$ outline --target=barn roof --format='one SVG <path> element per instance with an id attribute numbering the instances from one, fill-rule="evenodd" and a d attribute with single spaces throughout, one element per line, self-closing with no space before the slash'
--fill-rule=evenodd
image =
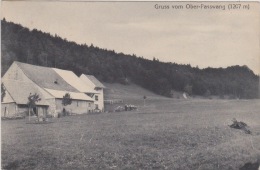
<path id="1" fill-rule="evenodd" d="M 77 89 L 79 91 L 85 93 L 98 93 L 98 92 L 88 86 L 75 74 L 71 71 L 65 70 L 54 68 L 52 69 L 59 75 L 69 84 L 73 87 Z"/>
<path id="2" fill-rule="evenodd" d="M 77 92 L 62 91 L 49 89 L 46 88 L 44 89 L 56 98 L 62 99 L 65 94 L 68 93 L 69 93 L 71 98 L 75 100 L 80 100 L 91 101 L 95 101 L 92 98 L 83 93 Z"/>
<path id="3" fill-rule="evenodd" d="M 82 78 L 84 80 L 86 78 L 87 78 L 96 86 L 94 87 L 103 88 L 107 88 L 97 79 L 96 78 L 96 77 L 92 75 L 87 75 L 83 74 L 79 77 Z"/>
<path id="4" fill-rule="evenodd" d="M 27 104 L 30 93 L 33 94 L 37 93 L 41 99 L 40 101 L 35 104 L 38 105 L 48 105 L 44 99 L 45 99 L 45 97 L 36 86 L 32 83 L 25 82 L 17 80 L 9 80 L 7 79 L 2 82 L 3 83 L 5 88 L 8 92 L 12 98 L 15 103 L 20 104 Z"/>
<path id="5" fill-rule="evenodd" d="M 33 65 L 29 64 L 22 63 L 15 61 L 15 62 L 28 78 L 30 79 L 39 86 L 43 88 L 46 88 L 51 89 L 64 91 L 79 92 L 76 88 L 73 87 L 69 84 L 58 74 L 51 68 L 48 67 L 38 66 Z"/>

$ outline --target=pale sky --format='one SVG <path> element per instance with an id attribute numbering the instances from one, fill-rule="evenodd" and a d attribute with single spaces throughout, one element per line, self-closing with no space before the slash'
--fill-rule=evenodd
<path id="1" fill-rule="evenodd" d="M 250 4 L 250 9 L 230 10 L 227 9 L 228 3 L 222 2 L 134 2 L 36 2 L 16 1 L 6 2 L 2 2 L 2 17 L 5 17 L 7 21 L 18 23 L 31 29 L 35 28 L 52 34 L 56 34 L 71 41 L 83 44 L 85 43 L 89 45 L 92 43 L 96 46 L 128 54 L 134 54 L 150 59 L 154 57 L 166 62 L 175 62 L 181 64 L 190 64 L 194 67 L 198 65 L 199 68 L 212 67 L 225 67 L 233 65 L 246 65 L 258 75 L 260 72 L 260 4 L 256 2 L 245 2 L 240 4 L 245 5 Z M 225 5 L 225 10 L 217 10 L 185 9 L 186 4 L 198 5 L 203 4 L 208 5 Z M 179 10 L 175 9 L 155 9 L 155 4 L 164 5 L 183 5 L 184 9 Z"/>

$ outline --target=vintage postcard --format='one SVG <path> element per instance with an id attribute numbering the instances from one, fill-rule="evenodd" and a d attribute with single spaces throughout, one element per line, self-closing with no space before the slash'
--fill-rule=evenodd
<path id="1" fill-rule="evenodd" d="M 2 1 L 1 8 L 1 169 L 87 169 L 129 169 L 214 170 L 259 170 L 260 158 L 260 39 L 260 2 L 252 2 L 188 1 L 184 2 L 154 1 L 97 1 Z"/>

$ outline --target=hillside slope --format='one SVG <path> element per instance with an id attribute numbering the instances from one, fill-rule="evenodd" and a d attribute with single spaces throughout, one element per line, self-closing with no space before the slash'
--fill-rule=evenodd
<path id="1" fill-rule="evenodd" d="M 79 44 L 61 38 L 57 35 L 54 36 L 35 29 L 31 30 L 18 24 L 12 23 L 3 19 L 1 26 L 1 38 L 2 60 L 1 66 L 2 76 L 14 61 L 49 67 L 53 67 L 72 71 L 78 75 L 82 74 L 90 74 L 95 76 L 101 81 L 111 83 L 136 84 L 157 94 L 170 97 L 173 91 L 185 91 L 191 94 L 198 95 L 216 95 L 220 96 L 227 95 L 232 95 L 236 98 L 258 98 L 258 88 L 259 76 L 255 75 L 247 66 L 231 66 L 227 68 L 211 68 L 201 69 L 192 67 L 188 64 L 184 65 L 168 62 L 169 63 L 161 62 L 155 58 L 151 60 L 146 59 L 141 56 L 131 55 L 127 55 L 122 53 L 118 53 L 113 50 L 102 49 L 93 45 Z"/>

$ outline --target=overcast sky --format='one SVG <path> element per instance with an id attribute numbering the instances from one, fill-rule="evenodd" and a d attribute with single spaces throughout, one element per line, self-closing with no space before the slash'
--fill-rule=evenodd
<path id="1" fill-rule="evenodd" d="M 155 4 L 164 5 L 184 5 L 189 4 L 198 5 L 202 3 L 209 5 L 228 5 L 228 3 L 182 2 L 120 2 L 40 2 L 13 1 L 9 2 L 2 2 L 2 15 L 6 20 L 21 24 L 31 29 L 36 28 L 45 32 L 49 32 L 78 43 L 85 43 L 89 45 L 92 43 L 96 46 L 109 49 L 128 54 L 134 54 L 150 59 L 154 57 L 166 62 L 175 62 L 181 64 L 190 64 L 201 68 L 210 67 L 226 67 L 232 65 L 248 65 L 255 73 L 259 74 L 260 70 L 260 44 L 259 40 L 260 34 L 260 7 L 259 3 L 242 3 L 242 5 L 250 4 L 250 10 L 243 9 L 239 10 L 200 10 L 183 9 L 179 10 L 167 9 L 169 10 L 155 9 Z"/>

